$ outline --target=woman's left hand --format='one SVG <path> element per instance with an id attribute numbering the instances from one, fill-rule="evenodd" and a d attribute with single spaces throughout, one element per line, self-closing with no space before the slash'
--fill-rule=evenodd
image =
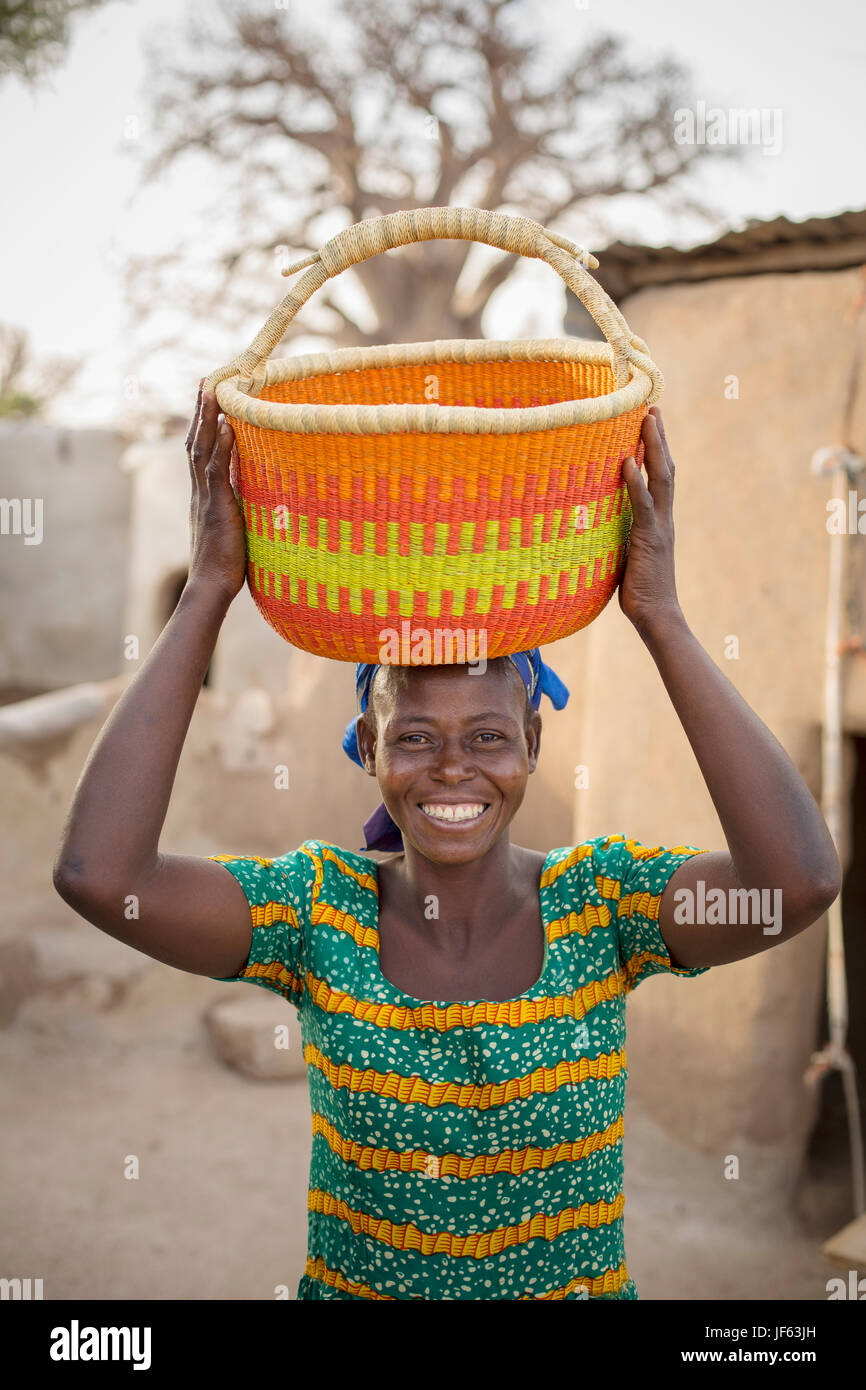
<path id="1" fill-rule="evenodd" d="M 621 609 L 642 636 L 655 621 L 680 612 L 675 583 L 673 505 L 675 467 L 668 448 L 659 408 L 652 407 L 644 420 L 642 432 L 646 481 L 634 458 L 627 459 L 623 466 L 623 478 L 627 486 L 633 517 L 625 567 L 619 584 L 619 601 Z"/>

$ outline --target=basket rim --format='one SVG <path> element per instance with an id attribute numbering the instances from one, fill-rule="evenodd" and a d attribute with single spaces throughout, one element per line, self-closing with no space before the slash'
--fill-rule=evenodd
<path id="1" fill-rule="evenodd" d="M 608 342 L 570 337 L 520 340 L 440 339 L 424 342 L 353 347 L 267 360 L 252 376 L 237 374 L 223 379 L 215 388 L 218 403 L 226 416 L 259 428 L 295 433 L 369 434 L 404 433 L 518 434 L 606 421 L 653 403 L 661 396 L 661 384 L 634 362 L 630 362 L 631 378 L 627 384 L 604 395 L 534 407 L 479 407 L 397 403 L 377 405 L 262 402 L 256 393 L 273 385 L 331 374 L 385 366 L 512 361 L 586 362 L 615 369 L 614 353 Z"/>

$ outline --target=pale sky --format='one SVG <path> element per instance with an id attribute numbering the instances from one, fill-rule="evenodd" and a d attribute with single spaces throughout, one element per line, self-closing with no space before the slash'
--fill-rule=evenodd
<path id="1" fill-rule="evenodd" d="M 37 356 L 68 354 L 87 358 L 74 392 L 57 403 L 52 418 L 69 425 L 114 424 L 124 416 L 123 382 L 131 341 L 122 285 L 123 262 L 131 252 L 156 251 L 176 240 L 186 226 L 198 236 L 197 210 L 218 191 L 187 172 L 139 195 L 140 170 L 124 134 L 131 116 L 139 123 L 141 151 L 148 143 L 144 42 L 157 32 L 176 32 L 181 41 L 187 14 L 213 12 L 198 0 L 113 0 L 104 9 L 75 20 L 72 45 L 64 63 L 35 93 L 9 78 L 0 87 L 0 129 L 3 133 L 3 203 L 0 209 L 0 322 L 27 327 Z M 587 0 L 536 0 L 538 23 L 559 45 L 578 45 L 581 33 L 618 32 L 631 38 L 634 56 L 671 53 L 693 72 L 687 105 L 777 111 L 782 146 L 776 155 L 752 147 L 738 170 L 725 161 L 696 190 L 724 209 L 732 227 L 781 214 L 797 219 L 866 206 L 866 164 L 862 95 L 866 73 L 866 17 L 862 0 L 825 0 L 818 6 L 803 0 L 730 0 L 723 6 L 686 5 L 680 0 Z M 562 297 L 549 267 L 527 263 L 523 276 L 492 305 L 484 329 L 491 337 L 560 334 Z M 656 244 L 707 240 L 699 224 L 672 223 L 646 200 L 631 199 L 616 207 L 618 234 Z M 227 353 L 223 340 L 214 340 L 214 354 L 184 381 L 153 373 L 153 381 L 180 413 L 191 412 L 198 378 L 246 345 L 250 333 L 243 332 Z M 289 284 L 276 273 L 262 287 L 262 322 Z M 574 219 L 557 228 L 603 255 Z M 309 19 L 309 7 L 296 1 L 288 7 Z M 250 7 L 273 8 L 273 0 L 250 0 Z M 526 319 L 527 301 L 540 306 Z"/>

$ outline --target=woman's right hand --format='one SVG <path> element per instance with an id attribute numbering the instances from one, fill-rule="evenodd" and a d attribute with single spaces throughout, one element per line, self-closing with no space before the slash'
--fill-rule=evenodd
<path id="1" fill-rule="evenodd" d="M 231 602 L 245 582 L 247 562 L 243 518 L 230 482 L 229 469 L 236 446 L 233 430 L 221 416 L 215 392 L 204 391 L 200 385 L 196 411 L 186 442 L 192 486 L 190 514 L 191 556 L 188 582 L 196 581 L 217 589 Z"/>

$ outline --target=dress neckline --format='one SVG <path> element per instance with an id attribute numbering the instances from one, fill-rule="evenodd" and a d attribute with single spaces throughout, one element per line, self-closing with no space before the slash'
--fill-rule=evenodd
<path id="1" fill-rule="evenodd" d="M 375 973 L 378 981 L 399 1003 L 412 1007 L 430 1006 L 444 1008 L 456 1006 L 463 1007 L 493 1003 L 504 1005 L 517 1003 L 534 995 L 543 983 L 548 972 L 550 957 L 550 922 L 545 912 L 544 901 L 544 888 L 541 883 L 555 850 L 548 850 L 541 867 L 538 899 L 544 937 L 543 961 L 538 979 L 521 994 L 506 1000 L 473 999 L 469 1000 L 439 1000 L 421 999 L 408 994 L 392 983 L 385 975 L 381 965 L 378 925 L 379 913 L 379 861 L 371 861 L 376 888 L 371 890 L 370 901 L 372 925 L 377 933 L 373 949 L 375 957 Z"/>

